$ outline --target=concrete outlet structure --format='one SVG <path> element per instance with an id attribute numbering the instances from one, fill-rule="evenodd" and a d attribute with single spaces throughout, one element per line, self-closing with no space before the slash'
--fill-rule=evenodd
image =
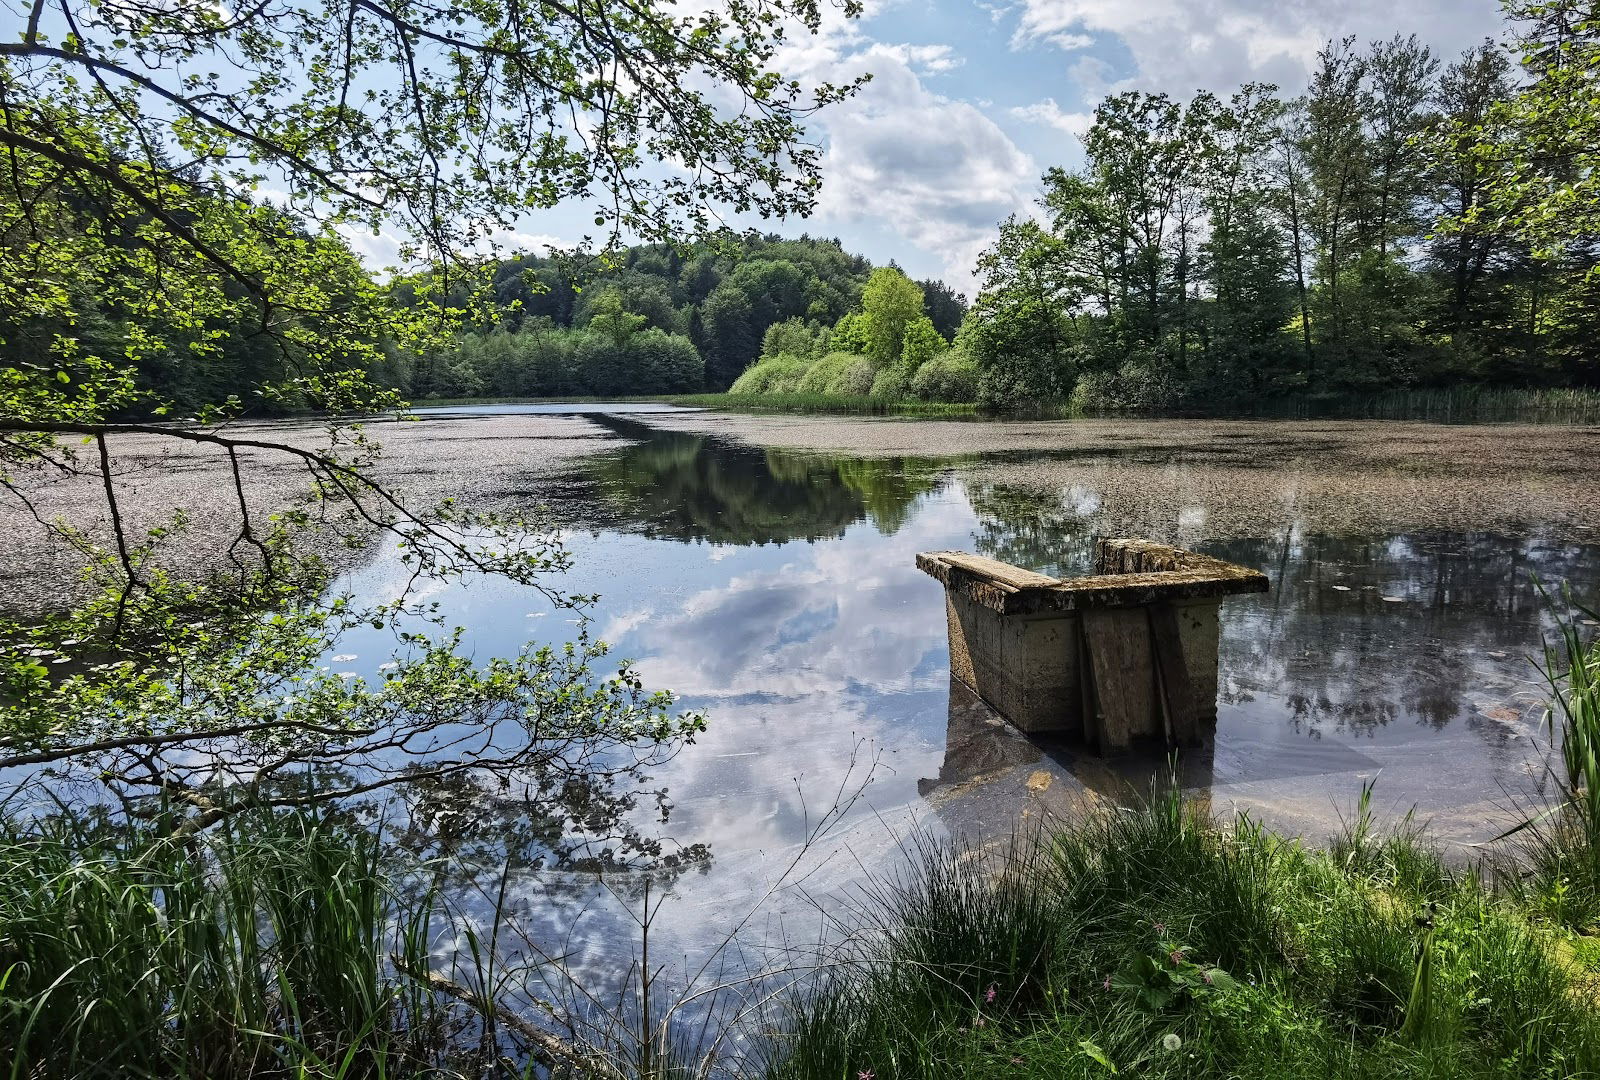
<path id="1" fill-rule="evenodd" d="M 1268 578 L 1258 571 L 1170 546 L 1132 539 L 1098 541 L 1094 576 L 1060 580 L 966 552 L 930 552 L 917 555 L 918 567 L 945 584 L 952 674 L 1020 730 L 1078 737 L 1106 752 L 1127 748 L 1136 740 L 1158 739 L 1169 745 L 1192 745 L 1200 741 L 1202 723 L 1216 719 L 1219 605 L 1227 596 L 1268 590 Z"/>

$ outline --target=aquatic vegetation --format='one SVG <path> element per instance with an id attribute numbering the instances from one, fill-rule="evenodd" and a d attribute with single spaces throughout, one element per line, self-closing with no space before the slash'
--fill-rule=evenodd
<path id="1" fill-rule="evenodd" d="M 869 394 L 853 396 L 799 392 L 744 393 L 731 391 L 725 394 L 679 395 L 659 399 L 673 404 L 730 410 L 883 415 L 887 414 L 921 416 L 956 416 L 975 415 L 978 410 L 975 404 L 926 401 Z"/>
<path id="2" fill-rule="evenodd" d="M 1326 417 L 1385 420 L 1414 420 L 1453 423 L 1482 423 L 1489 422 L 1590 424 L 1600 421 L 1600 390 L 1581 387 L 1514 387 L 1458 386 L 1441 388 L 1394 389 L 1362 394 L 1330 395 L 1313 398 L 1289 398 L 1261 403 L 1248 411 L 1269 416 Z"/>
<path id="3" fill-rule="evenodd" d="M 1595 612 L 1574 603 L 1569 591 L 1564 591 L 1558 610 L 1555 641 L 1547 643 L 1540 670 L 1550 690 L 1545 722 L 1553 743 L 1560 744 L 1560 770 L 1551 770 L 1560 792 L 1556 806 L 1533 816 L 1513 833 L 1526 832 L 1525 855 L 1530 867 L 1527 882 L 1533 900 L 1557 922 L 1575 930 L 1591 930 L 1600 924 L 1600 638 L 1585 633 L 1581 620 L 1600 621 Z"/>

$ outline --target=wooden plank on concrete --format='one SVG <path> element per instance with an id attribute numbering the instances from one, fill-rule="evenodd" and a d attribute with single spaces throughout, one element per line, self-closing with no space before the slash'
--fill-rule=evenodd
<path id="1" fill-rule="evenodd" d="M 1085 610 L 1082 615 L 1083 636 L 1087 646 L 1098 705 L 1099 725 L 1097 740 L 1102 750 L 1126 749 L 1135 738 L 1162 734 L 1154 729 L 1157 716 L 1152 664 L 1149 620 L 1145 612 L 1136 608 Z"/>
<path id="2" fill-rule="evenodd" d="M 1170 744 L 1181 746 L 1194 746 L 1200 743 L 1198 706 L 1183 647 L 1177 613 L 1171 605 L 1159 604 L 1149 608 L 1150 638 L 1159 697 L 1167 729 L 1166 734 Z"/>

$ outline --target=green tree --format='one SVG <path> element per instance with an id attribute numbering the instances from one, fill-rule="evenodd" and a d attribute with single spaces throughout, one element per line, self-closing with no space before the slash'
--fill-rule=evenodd
<path id="1" fill-rule="evenodd" d="M 630 338 L 649 323 L 649 319 L 643 315 L 634 314 L 626 310 L 621 292 L 617 289 L 608 287 L 600 292 L 586 307 L 588 328 L 608 336 L 618 350 L 625 348 Z"/>
<path id="2" fill-rule="evenodd" d="M 822 356 L 828 351 L 831 335 L 828 328 L 795 317 L 770 325 L 764 334 L 761 352 L 762 359 L 785 355 L 808 359 L 813 359 Z"/>
<path id="3" fill-rule="evenodd" d="M 958 330 L 968 308 L 966 298 L 941 280 L 930 279 L 917 282 L 923 293 L 924 310 L 940 335 L 950 340 Z"/>
<path id="4" fill-rule="evenodd" d="M 432 364 L 462 326 L 497 326 L 496 284 L 515 300 L 539 295 L 483 261 L 482 246 L 535 211 L 576 200 L 591 206 L 599 237 L 675 241 L 709 230 L 723 208 L 777 215 L 811 208 L 821 150 L 802 135 L 806 116 L 854 88 L 788 81 L 772 68 L 782 19 L 816 31 L 822 16 L 813 0 L 681 12 L 650 0 L 575 8 L 506 0 L 435 6 L 372 0 L 221 5 L 66 0 L 35 4 L 0 51 L 0 283 L 0 326 L 10 361 L 0 371 L 0 485 L 25 504 L 45 468 L 91 476 L 104 490 L 111 524 L 104 545 L 77 533 L 97 594 L 66 610 L 0 625 L 0 763 L 14 771 L 46 765 L 134 798 L 157 791 L 182 830 L 202 829 L 246 807 L 329 800 L 394 783 L 606 774 L 608 753 L 639 761 L 700 726 L 623 669 L 610 678 L 595 667 L 606 652 L 581 623 L 573 645 L 479 663 L 457 653 L 459 630 L 412 622 L 414 593 L 365 607 L 339 592 L 301 535 L 316 516 L 352 545 L 387 536 L 423 581 L 481 572 L 531 586 L 581 615 L 583 604 L 550 584 L 568 558 L 547 531 L 453 506 L 413 507 L 370 474 L 374 445 L 338 417 L 396 403 L 367 376 L 399 350 Z M 161 541 L 183 522 L 135 535 L 118 512 L 126 489 L 112 462 L 118 441 L 133 436 L 214 448 L 240 494 L 238 533 L 218 539 L 223 567 L 194 579 L 165 572 Z M 251 361 L 223 405 L 184 425 L 140 374 L 179 352 L 218 365 L 236 343 Z M 334 417 L 329 445 L 319 448 L 214 426 L 246 405 L 316 404 Z M 403 646 L 392 670 L 374 684 L 331 676 L 319 660 L 357 626 L 389 627 Z M 305 469 L 313 505 L 263 519 L 244 496 L 247 470 L 263 458 Z M 343 242 L 341 230 L 374 231 L 397 244 L 395 284 L 379 289 Z M 470 726 L 526 732 L 491 754 L 452 749 Z M 81 296 L 101 298 L 94 320 L 80 316 Z M 232 763 L 238 783 L 219 779 L 217 761 Z M 641 169 L 658 159 L 684 163 L 682 170 Z M 447 747 L 407 761 L 407 746 Z M 271 188 L 271 206 L 247 197 Z"/>
<path id="5" fill-rule="evenodd" d="M 923 299 L 921 289 L 897 268 L 891 266 L 874 270 L 863 291 L 860 325 L 866 344 L 865 354 L 880 368 L 900 363 L 906 330 L 914 321 L 923 316 Z"/>
<path id="6" fill-rule="evenodd" d="M 909 322 L 903 335 L 900 363 L 908 374 L 912 374 L 926 362 L 948 349 L 949 344 L 939 333 L 926 315 L 921 315 Z"/>
<path id="7" fill-rule="evenodd" d="M 979 260 L 980 291 L 957 337 L 956 347 L 975 362 L 980 372 L 979 399 L 990 404 L 1012 405 L 1030 401 L 1065 399 L 1072 391 L 1079 369 L 1078 336 L 1071 312 L 1085 299 L 1081 280 L 1063 257 L 1063 244 L 1034 221 L 1012 218 L 1001 224 L 998 241 L 983 253 Z"/>
<path id="8" fill-rule="evenodd" d="M 1241 88 L 1215 117 L 1214 154 L 1204 197 L 1210 233 L 1200 247 L 1199 276 L 1209 283 L 1212 299 L 1204 314 L 1201 369 L 1191 373 L 1199 397 L 1209 401 L 1256 399 L 1292 389 L 1293 341 L 1285 334 L 1295 303 L 1287 274 L 1288 247 L 1274 184 L 1272 156 L 1284 107 L 1272 86 L 1251 84 Z"/>
<path id="9" fill-rule="evenodd" d="M 707 387 L 714 390 L 726 390 L 757 357 L 761 338 L 755 329 L 752 306 L 744 291 L 730 284 L 720 285 L 708 298 L 701 314 L 702 350 L 705 357 Z"/>

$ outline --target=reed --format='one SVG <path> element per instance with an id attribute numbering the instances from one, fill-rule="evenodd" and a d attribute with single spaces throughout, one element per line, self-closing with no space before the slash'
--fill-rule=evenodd
<path id="1" fill-rule="evenodd" d="M 1262 404 L 1252 411 L 1274 416 L 1351 418 L 1452 423 L 1532 423 L 1587 424 L 1600 423 L 1600 389 L 1577 387 L 1528 388 L 1460 386 L 1456 387 L 1400 389 L 1302 399 L 1290 399 Z"/>
<path id="2" fill-rule="evenodd" d="M 425 943 L 402 933 L 428 902 L 408 906 L 387 886 L 373 836 L 295 816 L 250 815 L 212 836 L 180 842 L 149 826 L 114 831 L 61 820 L 5 824 L 0 842 L 0 1042 L 10 1050 L 10 1077 L 185 1076 L 223 1077 L 399 1075 L 441 1060 L 443 1011 L 434 996 L 391 974 L 390 953 L 415 954 Z"/>
<path id="3" fill-rule="evenodd" d="M 1506 876 L 1527 886 L 1526 899 L 1562 925 L 1577 931 L 1591 931 L 1600 926 L 1600 638 L 1585 632 L 1583 621 L 1600 622 L 1600 614 L 1575 602 L 1568 588 L 1556 599 L 1539 587 L 1555 617 L 1555 639 L 1547 641 L 1539 670 L 1548 688 L 1549 701 L 1544 718 L 1552 743 L 1560 746 L 1559 768 L 1551 771 L 1559 793 L 1554 807 L 1532 816 L 1512 833 L 1522 833 L 1522 861 L 1530 868 L 1525 875 L 1511 871 Z"/>

